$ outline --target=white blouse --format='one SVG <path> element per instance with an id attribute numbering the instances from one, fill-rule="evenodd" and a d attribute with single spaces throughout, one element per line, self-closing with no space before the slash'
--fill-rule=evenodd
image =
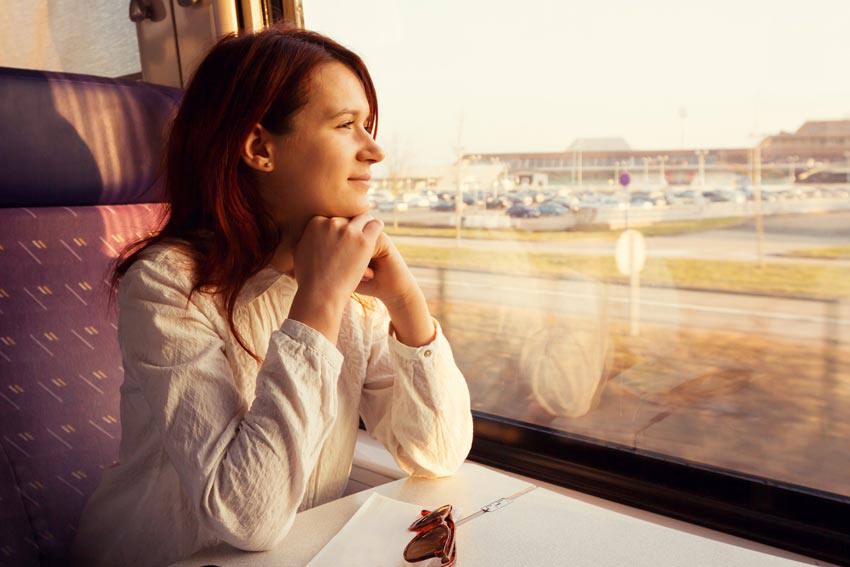
<path id="1" fill-rule="evenodd" d="M 353 299 L 345 309 L 337 346 L 313 328 L 287 317 L 297 285 L 294 279 L 269 266 L 250 279 L 237 298 L 234 322 L 245 342 L 265 360 L 260 365 L 242 349 L 229 329 L 222 305 L 209 294 L 195 294 L 187 305 L 191 268 L 188 258 L 174 246 L 152 245 L 124 276 L 118 291 L 118 337 L 125 365 L 120 408 L 122 435 L 118 462 L 105 470 L 100 484 L 86 504 L 71 554 L 75 565 L 162 566 L 222 541 L 245 550 L 267 550 L 279 543 L 289 530 L 296 513 L 339 497 L 348 483 L 360 416 L 370 435 L 381 442 L 407 474 L 432 478 L 454 474 L 468 455 L 473 437 L 469 390 L 437 321 L 435 341 L 421 347 L 408 347 L 389 334 L 389 315 L 380 301 L 366 311 Z"/>

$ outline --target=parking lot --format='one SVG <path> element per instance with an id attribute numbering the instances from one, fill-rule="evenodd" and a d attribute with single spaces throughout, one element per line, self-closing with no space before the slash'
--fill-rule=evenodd
<path id="1" fill-rule="evenodd" d="M 474 203 L 461 206 L 462 226 L 469 228 L 512 229 L 532 231 L 577 230 L 590 226 L 606 226 L 613 229 L 629 226 L 642 226 L 662 222 L 732 217 L 754 217 L 760 209 L 763 215 L 808 214 L 850 209 L 850 185 L 836 185 L 827 187 L 808 187 L 764 188 L 759 203 L 755 192 L 746 190 L 732 191 L 707 190 L 702 193 L 689 188 L 676 188 L 663 191 L 632 191 L 628 200 L 625 192 L 574 192 L 564 195 L 548 192 L 516 192 L 504 194 L 499 200 L 514 203 L 509 207 L 487 205 L 494 198 L 468 199 Z M 432 197 L 430 201 L 423 197 L 416 207 L 399 201 L 374 207 L 374 214 L 393 226 L 452 227 L 457 225 L 457 213 L 449 200 Z M 542 214 L 539 209 L 550 203 L 562 204 L 547 210 L 560 212 L 556 214 Z M 516 211 L 538 211 L 515 216 L 509 214 L 513 206 Z"/>

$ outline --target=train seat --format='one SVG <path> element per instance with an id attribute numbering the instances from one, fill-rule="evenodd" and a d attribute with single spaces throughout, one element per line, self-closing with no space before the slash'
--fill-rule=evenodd
<path id="1" fill-rule="evenodd" d="M 120 352 L 115 335 L 115 312 L 106 309 L 106 276 L 115 256 L 128 241 L 154 229 L 161 209 L 162 192 L 156 177 L 167 127 L 182 94 L 179 90 L 142 83 L 71 74 L 0 68 L 0 123 L 4 124 L 0 145 L 0 311 L 0 545 L 0 565 L 64 565 L 83 506 L 99 482 L 102 471 L 117 459 L 120 439 L 119 392 L 123 377 Z"/>

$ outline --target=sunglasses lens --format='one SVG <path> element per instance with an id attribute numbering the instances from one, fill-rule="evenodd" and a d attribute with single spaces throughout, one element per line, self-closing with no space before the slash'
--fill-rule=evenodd
<path id="1" fill-rule="evenodd" d="M 456 563 L 456 549 L 455 540 L 453 539 L 450 544 L 450 549 L 445 559 L 441 562 L 442 566 L 447 567 L 453 567 Z"/>
<path id="2" fill-rule="evenodd" d="M 416 562 L 436 556 L 444 551 L 450 535 L 449 527 L 443 524 L 435 527 L 434 529 L 417 534 L 406 547 L 404 551 L 404 559 L 409 562 Z"/>
<path id="3" fill-rule="evenodd" d="M 443 519 L 449 516 L 451 512 L 451 505 L 444 505 L 429 514 L 418 519 L 410 525 L 409 530 L 417 531 L 432 524 L 440 522 Z"/>

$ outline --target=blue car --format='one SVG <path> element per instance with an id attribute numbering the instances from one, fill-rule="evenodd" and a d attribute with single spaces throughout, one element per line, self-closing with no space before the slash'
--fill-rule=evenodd
<path id="1" fill-rule="evenodd" d="M 519 218 L 538 218 L 541 214 L 537 208 L 518 203 L 517 203 L 507 209 L 506 214 L 512 217 Z"/>
<path id="2" fill-rule="evenodd" d="M 571 211 L 565 206 L 553 201 L 546 202 L 542 203 L 538 206 L 539 214 L 543 216 L 558 216 L 563 215 Z"/>

